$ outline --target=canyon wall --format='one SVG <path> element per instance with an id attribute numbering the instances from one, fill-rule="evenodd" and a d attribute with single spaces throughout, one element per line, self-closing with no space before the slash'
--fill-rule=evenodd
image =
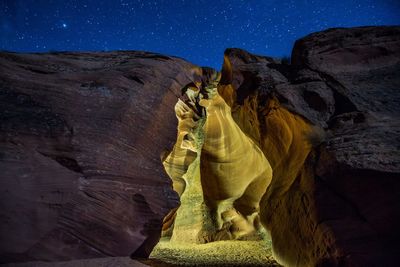
<path id="1" fill-rule="evenodd" d="M 199 68 L 179 58 L 144 52 L 120 51 L 121 52 L 26 54 L 0 52 L 0 258 L 3 262 L 37 260 L 49 261 L 108 256 L 147 256 L 160 237 L 163 217 L 169 214 L 163 229 L 171 226 L 179 200 L 161 163 L 160 156 L 165 149 L 171 149 L 175 143 L 177 120 L 174 113 L 174 106 L 183 86 L 199 78 Z M 400 27 L 362 27 L 346 29 L 331 29 L 304 37 L 295 43 L 290 64 L 270 57 L 254 55 L 239 49 L 226 49 L 218 92 L 232 110 L 232 117 L 242 130 L 263 151 L 273 170 L 272 181 L 261 201 L 261 221 L 272 237 L 274 256 L 284 266 L 393 266 L 399 254 L 400 224 L 400 142 L 399 137 L 400 93 Z"/>
<path id="2" fill-rule="evenodd" d="M 160 160 L 161 153 L 172 146 L 176 132 L 176 120 L 173 108 L 183 86 L 191 81 L 199 68 L 179 58 L 150 53 L 130 51 L 113 52 L 68 52 L 44 54 L 34 54 L 0 53 L 0 257 L 2 262 L 37 260 L 57 261 L 82 258 L 132 255 L 147 256 L 158 241 L 164 216 L 172 209 L 179 205 L 179 199 L 171 187 L 171 181 L 165 173 Z"/>
<path id="3" fill-rule="evenodd" d="M 225 94 L 225 99 L 230 102 L 237 122 L 246 133 L 258 142 L 273 168 L 273 179 L 261 202 L 261 221 L 271 234 L 275 259 L 285 266 L 394 266 L 400 251 L 398 241 L 400 237 L 398 226 L 400 222 L 400 155 L 399 151 L 400 79 L 400 27 L 362 27 L 350 29 L 331 29 L 304 37 L 296 42 L 291 57 L 291 65 L 266 57 L 256 56 L 239 49 L 226 49 L 221 89 Z"/>

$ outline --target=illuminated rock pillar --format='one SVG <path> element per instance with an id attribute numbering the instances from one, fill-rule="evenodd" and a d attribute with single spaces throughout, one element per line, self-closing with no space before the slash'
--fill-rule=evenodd
<path id="1" fill-rule="evenodd" d="M 180 194 L 181 205 L 177 211 L 172 234 L 171 241 L 197 243 L 203 243 L 220 240 L 239 239 L 259 239 L 258 232 L 261 226 L 259 222 L 259 203 L 272 178 L 272 169 L 260 148 L 241 130 L 232 117 L 230 108 L 219 94 L 216 86 L 211 86 L 206 89 L 205 97 L 201 97 L 198 101 L 199 106 L 203 107 L 205 111 L 202 117 L 195 122 L 194 118 L 197 114 L 186 104 L 179 99 L 175 109 L 178 120 L 178 138 L 173 150 L 166 158 L 163 163 L 166 170 L 173 181 L 175 190 Z M 188 164 L 189 150 L 196 154 L 195 158 Z"/>
<path id="2" fill-rule="evenodd" d="M 200 119 L 197 123 L 197 127 L 193 128 L 192 135 L 193 140 L 192 141 L 195 149 L 197 153 L 196 157 L 188 167 L 186 173 L 181 177 L 185 182 L 185 188 L 180 197 L 181 205 L 177 211 L 175 219 L 174 227 L 171 238 L 171 241 L 176 242 L 202 243 L 207 242 L 207 237 L 203 238 L 202 234 L 205 226 L 210 225 L 210 216 L 207 208 L 204 204 L 203 192 L 200 175 L 200 162 L 201 148 L 203 144 L 203 131 L 202 127 L 204 123 L 204 119 Z"/>

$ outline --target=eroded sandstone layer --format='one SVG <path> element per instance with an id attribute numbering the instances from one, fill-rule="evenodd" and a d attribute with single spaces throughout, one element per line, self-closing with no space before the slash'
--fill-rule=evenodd
<path id="1" fill-rule="evenodd" d="M 233 118 L 231 108 L 218 91 L 219 75 L 215 73 L 213 81 L 200 87 L 191 87 L 184 93 L 190 100 L 186 103 L 180 99 L 175 106 L 175 110 L 178 120 L 177 139 L 173 149 L 162 162 L 173 183 L 174 190 L 180 195 L 181 204 L 176 213 L 170 242 L 204 243 L 223 240 L 257 238 L 260 229 L 259 208 L 260 201 L 271 181 L 272 175 L 272 169 L 264 154 L 256 143 L 242 131 Z"/>
<path id="2" fill-rule="evenodd" d="M 30 54 L 0 53 L 0 252 L 1 262 L 33 260 L 37 259 L 53 261 L 106 256 L 128 256 L 134 253 L 139 256 L 147 256 L 159 239 L 163 217 L 179 203 L 178 197 L 171 188 L 171 183 L 162 166 L 160 156 L 163 150 L 170 148 L 175 137 L 176 120 L 173 108 L 183 86 L 193 80 L 197 67 L 179 58 L 144 52 L 122 51 L 114 52 Z"/>
<path id="3" fill-rule="evenodd" d="M 259 143 L 273 169 L 273 179 L 261 202 L 261 220 L 271 234 L 274 256 L 284 266 L 395 266 L 398 260 L 400 232 L 398 226 L 400 222 L 400 162 L 399 141 L 400 123 L 400 27 L 363 27 L 350 29 L 332 29 L 307 36 L 297 41 L 293 49 L 291 65 L 281 63 L 271 58 L 252 55 L 242 50 L 230 49 L 226 51 L 223 77 L 225 98 L 232 103 L 233 116 L 244 131 Z"/>

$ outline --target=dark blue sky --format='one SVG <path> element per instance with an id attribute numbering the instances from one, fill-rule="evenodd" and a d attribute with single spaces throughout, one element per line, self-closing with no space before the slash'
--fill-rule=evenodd
<path id="1" fill-rule="evenodd" d="M 84 0 L 80 1 L 64 0 L 0 0 L 0 49 L 16 51 L 83 50 L 144 50 L 179 56 L 199 65 L 215 67 L 219 69 L 222 63 L 224 49 L 230 47 L 239 47 L 254 53 L 278 57 L 289 55 L 295 40 L 310 33 L 332 27 L 345 27 L 367 25 L 400 25 L 400 0 L 368 0 L 360 1 L 338 0 L 334 1 L 324 0 L 300 0 L 296 1 L 274 0 L 232 1 L 180 0 L 138 1 L 120 0 Z"/>

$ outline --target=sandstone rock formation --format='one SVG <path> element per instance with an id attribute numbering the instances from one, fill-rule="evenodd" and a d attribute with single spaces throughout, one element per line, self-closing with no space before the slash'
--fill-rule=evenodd
<path id="1" fill-rule="evenodd" d="M 231 109 L 217 91 L 214 96 L 209 99 L 202 99 L 199 104 L 205 107 L 207 116 L 204 127 L 204 143 L 202 147 L 200 163 L 201 181 L 206 205 L 212 210 L 212 218 L 217 219 L 217 228 L 220 229 L 226 223 L 231 224 L 229 232 L 234 238 L 238 238 L 249 233 L 254 230 L 253 225 L 255 220 L 257 221 L 259 209 L 259 203 L 262 197 L 271 181 L 272 175 L 272 170 L 270 165 L 261 150 L 239 127 L 232 118 Z"/>
<path id="2" fill-rule="evenodd" d="M 221 240 L 239 239 L 246 236 L 257 235 L 257 223 L 259 226 L 259 204 L 272 178 L 272 170 L 262 151 L 239 127 L 232 118 L 231 108 L 219 94 L 217 87 L 219 79 L 215 78 L 214 84 L 209 85 L 201 90 L 195 88 L 189 91 L 189 99 L 188 104 L 179 99 L 175 107 L 175 111 L 178 119 L 178 132 L 176 144 L 171 152 L 163 162 L 166 171 L 172 179 L 174 189 L 181 197 L 181 205 L 177 211 L 172 233 L 171 242 L 203 243 Z"/>
<path id="3" fill-rule="evenodd" d="M 243 130 L 258 141 L 273 169 L 273 179 L 261 203 L 261 221 L 271 234 L 275 259 L 286 266 L 395 266 L 399 254 L 400 192 L 399 116 L 400 84 L 400 27 L 361 27 L 350 29 L 332 29 L 307 36 L 297 41 L 293 49 L 291 65 L 283 64 L 271 58 L 255 56 L 238 49 L 226 50 L 223 75 L 225 98 L 231 103 L 234 117 Z"/>
<path id="4" fill-rule="evenodd" d="M 195 156 L 190 136 L 182 135 L 183 146 L 175 146 L 177 121 L 173 110 L 183 86 L 191 84 L 196 87 L 200 77 L 208 76 L 195 66 L 178 58 L 140 52 L 109 52 L 111 53 L 0 54 L 0 240 L 0 257 L 2 261 L 57 260 L 135 254 L 145 256 L 158 240 L 164 215 L 164 230 L 170 229 L 177 215 L 178 197 L 172 189 L 172 182 L 165 173 L 159 157 L 164 148 L 175 150 L 183 161 L 177 163 L 183 168 L 175 169 L 164 154 L 165 168 L 173 180 L 182 202 L 195 199 L 183 193 L 188 189 L 185 181 L 180 178 L 188 169 Z M 396 266 L 400 252 L 400 192 L 400 123 L 400 27 L 360 27 L 347 29 L 331 29 L 304 37 L 296 42 L 289 64 L 273 58 L 254 55 L 239 49 L 227 49 L 218 92 L 231 111 L 232 118 L 244 133 L 261 149 L 273 170 L 273 177 L 261 200 L 260 211 L 261 221 L 272 237 L 274 257 L 285 266 Z M 179 126 L 194 127 L 184 123 Z"/>
<path id="5" fill-rule="evenodd" d="M 160 162 L 160 155 L 164 149 L 170 148 L 175 138 L 176 120 L 173 108 L 182 87 L 193 80 L 197 67 L 179 58 L 144 52 L 120 51 L 121 52 L 26 54 L 0 52 L 0 258 L 2 262 L 42 260 L 53 261 L 108 256 L 148 255 L 159 239 L 162 219 L 168 212 L 179 204 L 178 197 L 171 188 L 171 183 Z"/>

